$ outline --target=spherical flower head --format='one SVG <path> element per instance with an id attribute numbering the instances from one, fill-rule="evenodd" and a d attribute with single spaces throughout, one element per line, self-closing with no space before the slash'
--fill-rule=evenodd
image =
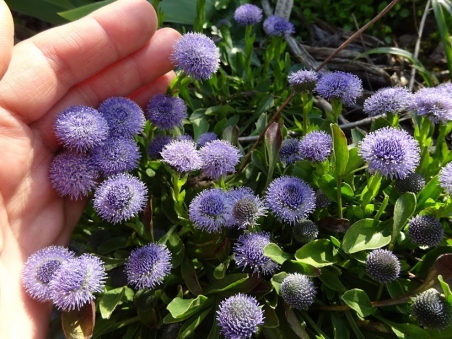
<path id="1" fill-rule="evenodd" d="M 51 280 L 50 285 L 53 302 L 59 310 L 65 311 L 78 310 L 87 303 L 95 299 L 93 293 L 98 293 L 102 292 L 105 284 L 106 276 L 105 268 L 103 262 L 96 256 L 89 254 L 84 254 L 79 257 L 67 260 L 61 264 L 60 268 L 56 273 L 54 279 Z"/>
<path id="2" fill-rule="evenodd" d="M 231 201 L 226 192 L 218 188 L 214 188 L 210 189 L 206 189 L 200 192 L 191 202 L 189 206 L 189 218 L 192 223 L 193 221 L 194 226 L 201 230 L 205 231 L 209 233 L 219 232 L 224 225 L 225 227 L 230 217 L 231 209 Z"/>
<path id="3" fill-rule="evenodd" d="M 401 267 L 400 263 L 398 259 L 391 251 L 383 249 L 378 249 L 371 251 L 367 257 L 366 264 L 367 268 L 366 269 L 367 272 L 372 278 L 380 283 L 387 283 L 391 282 L 395 280 L 399 277 Z"/>
<path id="4" fill-rule="evenodd" d="M 394 185 L 395 188 L 399 193 L 403 194 L 407 192 L 411 192 L 416 194 L 420 192 L 425 186 L 425 179 L 420 175 L 416 173 L 412 173 L 408 175 L 403 179 L 399 179 L 395 180 Z"/>
<path id="5" fill-rule="evenodd" d="M 289 35 L 295 33 L 294 25 L 284 18 L 276 15 L 271 15 L 265 19 L 263 24 L 263 28 L 266 34 L 270 36 L 280 36 Z"/>
<path id="6" fill-rule="evenodd" d="M 402 179 L 413 173 L 419 162 L 420 158 L 420 149 L 417 141 L 410 135 L 406 131 L 397 129 L 390 127 L 385 127 L 370 133 L 359 143 L 359 154 L 368 164 L 368 170 L 372 173 L 377 171 L 386 177 Z"/>
<path id="7" fill-rule="evenodd" d="M 182 126 L 182 120 L 187 117 L 187 107 L 184 101 L 180 98 L 167 95 L 163 94 L 157 94 L 150 100 L 147 106 L 147 117 L 154 125 L 160 129 L 166 130 L 170 130 L 178 126 Z"/>
<path id="8" fill-rule="evenodd" d="M 443 90 L 436 88 L 423 88 L 415 93 L 414 98 L 414 102 L 411 108 L 414 112 L 416 114 L 420 116 L 425 116 L 435 124 L 441 123 L 447 123 L 452 120 L 452 97 Z"/>
<path id="9" fill-rule="evenodd" d="M 174 140 L 171 136 L 167 135 L 157 135 L 150 141 L 148 149 L 148 154 L 151 159 L 160 159 L 162 158 L 160 153 L 166 145 L 170 143 Z"/>
<path id="10" fill-rule="evenodd" d="M 132 138 L 137 134 L 144 130 L 145 121 L 144 113 L 138 104 L 127 98 L 123 97 L 112 97 L 102 102 L 98 109 L 100 113 L 104 116 L 107 121 L 110 128 L 110 136 L 115 137 Z"/>
<path id="11" fill-rule="evenodd" d="M 179 172 L 183 173 L 193 171 L 201 168 L 202 162 L 199 152 L 196 149 L 196 144 L 192 141 L 183 140 L 181 141 L 174 141 L 166 145 L 162 150 L 161 154 L 163 161 L 173 167 Z"/>
<path id="12" fill-rule="evenodd" d="M 92 159 L 91 155 L 84 153 L 79 153 L 71 150 L 67 150 L 56 155 L 53 160 L 50 167 L 49 176 L 50 182 L 53 188 L 62 196 L 68 196 L 72 199 L 76 200 L 88 195 L 89 191 L 96 186 L 96 181 L 99 176 L 99 172 Z"/>
<path id="13" fill-rule="evenodd" d="M 442 91 L 443 92 L 447 95 L 452 95 L 452 83 L 450 82 L 446 82 L 448 83 L 443 83 L 439 85 L 436 87 L 437 89 Z"/>
<path id="14" fill-rule="evenodd" d="M 227 339 L 242 339 L 251 338 L 253 334 L 257 332 L 259 326 L 263 325 L 264 321 L 263 311 L 259 306 L 259 304 L 255 298 L 242 293 L 238 293 L 222 301 L 217 312 L 217 321 L 220 328 L 220 333 Z"/>
<path id="15" fill-rule="evenodd" d="M 199 151 L 202 162 L 201 170 L 206 177 L 210 179 L 216 180 L 225 175 L 235 172 L 235 166 L 239 163 L 240 157 L 240 153 L 237 147 L 234 146 L 229 142 L 225 140 L 215 140 L 208 143 L 204 146 Z"/>
<path id="16" fill-rule="evenodd" d="M 86 151 L 103 143 L 107 138 L 109 134 L 109 127 L 106 120 L 104 118 L 98 111 L 90 107 L 80 105 L 76 106 L 73 106 L 59 113 L 56 119 L 54 127 L 56 135 L 59 141 L 64 147 L 80 151 Z"/>
<path id="17" fill-rule="evenodd" d="M 313 162 L 322 162 L 326 160 L 330 155 L 332 151 L 333 147 L 332 139 L 330 135 L 325 132 L 321 131 L 314 131 L 307 134 L 300 140 L 299 145 L 299 152 L 302 157 L 307 160 Z"/>
<path id="18" fill-rule="evenodd" d="M 187 134 L 182 134 L 184 135 L 180 135 L 176 136 L 176 140 L 179 141 L 187 141 L 194 142 L 194 141 L 193 137 Z"/>
<path id="19" fill-rule="evenodd" d="M 413 243 L 420 246 L 436 247 L 442 242 L 444 235 L 444 230 L 441 222 L 434 217 L 429 215 L 417 215 L 410 220 L 408 229 L 409 235 Z"/>
<path id="20" fill-rule="evenodd" d="M 201 33 L 192 33 L 190 32 L 185 34 L 177 41 L 173 47 L 173 51 L 170 57 L 176 66 L 180 68 L 188 75 L 200 81 L 208 79 L 218 70 L 219 64 L 219 51 L 212 39 Z"/>
<path id="21" fill-rule="evenodd" d="M 355 75 L 347 72 L 335 71 L 324 75 L 319 79 L 316 88 L 317 93 L 324 98 L 328 100 L 335 100 L 333 99 L 341 100 L 346 105 L 350 106 L 354 104 L 357 98 L 361 96 L 363 89 L 361 80 Z"/>
<path id="22" fill-rule="evenodd" d="M 288 165 L 290 165 L 294 163 L 299 160 L 303 159 L 300 153 L 299 152 L 299 140 L 295 139 L 289 139 L 291 138 L 287 139 L 283 139 L 281 146 L 279 153 L 279 157 L 281 161 Z"/>
<path id="23" fill-rule="evenodd" d="M 164 245 L 156 243 L 151 243 L 133 250 L 127 260 L 125 269 L 127 274 L 129 284 L 138 289 L 142 289 L 146 288 L 153 289 L 162 283 L 165 277 L 169 274 L 172 267 L 171 262 L 171 254 L 167 247 Z"/>
<path id="24" fill-rule="evenodd" d="M 420 325 L 430 329 L 440 331 L 446 329 L 451 324 L 452 318 L 452 310 L 450 305 L 444 297 L 434 289 L 429 289 L 416 296 L 413 302 L 411 311 L 414 318 L 418 321 Z"/>
<path id="25" fill-rule="evenodd" d="M 214 141 L 212 140 L 217 140 L 218 138 L 216 134 L 212 132 L 208 132 L 200 134 L 197 140 L 197 144 L 200 148 L 204 146 L 209 142 Z"/>
<path id="26" fill-rule="evenodd" d="M 138 146 L 134 140 L 129 138 L 110 138 L 102 145 L 92 150 L 91 154 L 94 162 L 101 172 L 106 176 L 134 170 L 138 165 L 141 156 Z"/>
<path id="27" fill-rule="evenodd" d="M 450 163 L 449 163 L 440 170 L 439 175 L 439 180 L 440 186 L 448 195 L 452 194 L 452 162 Z"/>
<path id="28" fill-rule="evenodd" d="M 286 276 L 281 284 L 280 289 L 280 293 L 285 303 L 296 309 L 300 310 L 304 310 L 314 303 L 314 300 L 316 293 L 314 285 L 308 276 L 298 273 L 293 273 Z"/>
<path id="29" fill-rule="evenodd" d="M 127 173 L 121 173 L 107 178 L 96 190 L 94 196 L 94 207 L 101 218 L 115 224 L 125 221 L 136 215 L 143 210 L 147 200 L 147 189 L 144 183 L 137 178 Z"/>
<path id="30" fill-rule="evenodd" d="M 264 275 L 272 275 L 279 267 L 279 265 L 268 257 L 264 255 L 264 248 L 267 244 L 271 243 L 270 238 L 270 233 L 266 232 L 256 232 L 254 233 L 246 233 L 241 235 L 238 239 L 233 251 L 235 260 L 238 267 L 242 267 L 244 271 L 248 266 L 253 270 L 251 274 L 257 274 L 258 276 L 262 273 Z"/>
<path id="31" fill-rule="evenodd" d="M 51 291 L 49 283 L 54 277 L 62 263 L 74 257 L 74 253 L 66 248 L 61 246 L 49 246 L 34 253 L 27 259 L 22 272 L 22 284 L 27 294 L 34 299 L 41 302 L 46 302 L 51 300 Z"/>
<path id="32" fill-rule="evenodd" d="M 288 77 L 288 81 L 290 85 L 296 92 L 301 93 L 312 93 L 317 85 L 318 80 L 318 76 L 317 72 L 308 70 L 301 70 L 291 73 Z"/>
<path id="33" fill-rule="evenodd" d="M 331 201 L 321 190 L 317 190 L 316 192 L 315 190 L 315 203 L 316 209 L 320 209 L 328 207 L 331 203 Z"/>
<path id="34" fill-rule="evenodd" d="M 255 226 L 259 218 L 266 215 L 267 211 L 266 207 L 259 197 L 255 196 L 253 192 L 250 188 L 246 187 L 240 187 L 230 191 L 229 194 L 232 206 L 231 221 L 230 219 L 229 225 L 241 229 L 245 228 L 249 226 Z"/>
<path id="35" fill-rule="evenodd" d="M 307 243 L 316 239 L 318 235 L 319 231 L 318 228 L 314 222 L 310 220 L 302 220 L 302 221 L 294 225 L 292 229 L 292 233 L 295 240 L 300 243 Z"/>
<path id="36" fill-rule="evenodd" d="M 314 192 L 310 186 L 302 180 L 296 177 L 290 176 L 281 176 L 271 182 L 266 192 L 265 201 L 270 210 L 281 222 L 285 222 L 293 225 L 301 220 L 306 219 L 309 214 L 315 210 L 315 197 Z"/>
<path id="37" fill-rule="evenodd" d="M 254 25 L 258 23 L 262 20 L 262 10 L 258 7 L 254 5 L 250 4 L 245 4 L 240 6 L 235 10 L 234 14 L 234 18 L 236 22 L 240 25 L 245 26 L 249 26 Z"/>
<path id="38" fill-rule="evenodd" d="M 414 99 L 413 95 L 407 88 L 403 87 L 389 87 L 385 88 L 380 89 L 367 99 L 364 101 L 363 112 L 372 117 L 380 115 L 384 115 L 387 113 L 396 114 L 408 109 L 413 103 Z"/>

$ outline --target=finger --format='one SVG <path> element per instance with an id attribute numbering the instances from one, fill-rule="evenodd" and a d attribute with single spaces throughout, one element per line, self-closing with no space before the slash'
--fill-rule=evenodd
<path id="1" fill-rule="evenodd" d="M 14 43 L 14 26 L 11 14 L 6 4 L 3 0 L 0 0 L 0 80 L 5 73 L 7 69 L 9 64 Z"/>
<path id="2" fill-rule="evenodd" d="M 116 2 L 99 10 L 94 12 L 89 16 L 75 22 L 49 30 L 19 44 L 14 48 L 11 64 L 0 85 L 0 104 L 6 105 L 11 111 L 15 112 L 27 123 L 34 121 L 42 116 L 46 112 L 74 86 L 98 73 L 105 68 L 142 47 L 152 37 L 156 29 L 156 16 L 152 6 L 145 0 L 125 0 Z"/>
<path id="3" fill-rule="evenodd" d="M 165 93 L 169 85 L 174 78 L 175 74 L 172 70 L 155 81 L 142 87 L 130 95 L 129 98 L 135 102 L 140 106 L 145 108 L 151 98 L 157 94 L 161 93 Z"/>

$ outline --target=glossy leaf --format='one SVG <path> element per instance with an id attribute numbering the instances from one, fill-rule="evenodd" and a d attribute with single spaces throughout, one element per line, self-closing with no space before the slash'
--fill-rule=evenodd
<path id="1" fill-rule="evenodd" d="M 80 310 L 75 310 L 67 312 L 62 312 L 61 315 L 62 328 L 67 339 L 87 339 L 92 338 L 95 321 L 95 305 L 94 301 L 90 301 L 92 302 L 87 303 L 80 308 Z"/>
<path id="2" fill-rule="evenodd" d="M 389 244 L 391 239 L 389 227 L 381 227 L 385 224 L 380 223 L 375 227 L 373 219 L 361 219 L 352 225 L 345 234 L 342 243 L 342 249 L 347 253 L 353 253 L 366 250 L 380 248 Z"/>
<path id="3" fill-rule="evenodd" d="M 296 260 L 316 267 L 322 267 L 334 264 L 338 260 L 336 247 L 332 243 L 329 239 L 319 239 L 308 243 L 296 251 L 295 256 Z"/>
<path id="4" fill-rule="evenodd" d="M 117 306 L 121 301 L 122 297 L 123 297 L 125 292 L 125 288 L 124 287 L 120 287 L 112 290 L 106 291 L 100 300 L 99 307 L 100 312 L 103 319 L 108 319 L 111 315 Z"/>
<path id="5" fill-rule="evenodd" d="M 366 293 L 360 289 L 353 289 L 345 292 L 340 298 L 351 308 L 357 312 L 360 317 L 366 317 L 370 315 L 375 314 L 376 308 L 372 305 L 370 300 Z"/>
<path id="6" fill-rule="evenodd" d="M 344 133 L 337 124 L 331 124 L 331 129 L 333 140 L 333 148 L 335 159 L 335 169 L 336 175 L 340 176 L 344 176 L 349 156 L 347 145 L 347 139 Z"/>
<path id="7" fill-rule="evenodd" d="M 264 248 L 264 255 L 270 258 L 279 264 L 283 264 L 286 260 L 292 259 L 292 255 L 283 251 L 277 244 L 273 243 L 268 243 Z"/>

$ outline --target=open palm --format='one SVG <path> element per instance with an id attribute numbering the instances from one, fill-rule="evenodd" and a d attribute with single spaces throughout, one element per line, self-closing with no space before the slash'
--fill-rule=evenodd
<path id="1" fill-rule="evenodd" d="M 52 129 L 56 114 L 71 105 L 80 104 L 96 107 L 102 101 L 111 96 L 128 96 L 142 106 L 153 94 L 164 91 L 174 75 L 171 71 L 172 66 L 168 58 L 173 44 L 179 37 L 178 33 L 169 29 L 156 30 L 156 15 L 151 5 L 143 0 L 125 0 L 116 2 L 76 22 L 49 30 L 12 47 L 13 26 L 10 14 L 4 2 L 0 0 L 0 230 L 0 338 L 45 338 L 48 328 L 51 305 L 37 303 L 24 294 L 20 281 L 22 266 L 30 254 L 49 245 L 68 245 L 70 235 L 82 212 L 86 201 L 75 201 L 59 197 L 50 185 L 48 177 L 50 163 L 59 149 Z"/>

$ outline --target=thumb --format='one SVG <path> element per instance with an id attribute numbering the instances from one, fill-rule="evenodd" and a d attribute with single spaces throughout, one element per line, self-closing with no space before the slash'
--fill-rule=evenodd
<path id="1" fill-rule="evenodd" d="M 14 28 L 12 16 L 9 9 L 4 1 L 5 0 L 0 0 L 0 80 L 6 72 L 11 58 L 12 50 L 14 43 Z"/>

